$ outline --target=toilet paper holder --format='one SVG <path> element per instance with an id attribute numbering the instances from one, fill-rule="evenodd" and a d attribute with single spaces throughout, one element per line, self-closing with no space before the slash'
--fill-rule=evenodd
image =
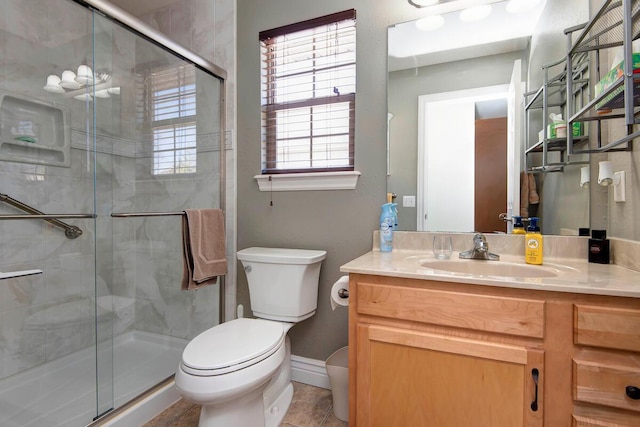
<path id="1" fill-rule="evenodd" d="M 349 297 L 349 292 L 347 289 L 341 288 L 343 289 L 339 289 L 337 293 L 339 297 L 345 299 Z"/>

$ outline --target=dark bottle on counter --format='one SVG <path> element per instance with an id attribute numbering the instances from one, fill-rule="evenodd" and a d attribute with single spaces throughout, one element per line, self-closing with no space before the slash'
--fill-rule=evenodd
<path id="1" fill-rule="evenodd" d="M 606 237 L 606 230 L 592 230 L 592 236 L 589 240 L 588 244 L 589 250 L 588 259 L 590 263 L 610 264 L 610 241 Z"/>

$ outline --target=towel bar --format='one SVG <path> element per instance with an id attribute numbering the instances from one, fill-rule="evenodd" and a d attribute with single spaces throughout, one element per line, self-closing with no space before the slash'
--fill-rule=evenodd
<path id="1" fill-rule="evenodd" d="M 117 218 L 140 217 L 163 216 L 170 216 L 185 215 L 184 210 L 179 212 L 144 212 L 122 213 L 111 213 L 111 217 Z"/>

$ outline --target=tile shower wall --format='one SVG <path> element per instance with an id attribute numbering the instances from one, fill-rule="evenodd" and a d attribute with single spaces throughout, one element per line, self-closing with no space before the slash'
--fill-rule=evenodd
<path id="1" fill-rule="evenodd" d="M 91 50 L 88 11 L 62 0 L 24 2 L 17 0 L 3 1 L 0 22 L 0 94 L 13 96 L 33 105 L 42 102 L 65 113 L 68 119 L 66 131 L 73 148 L 69 149 L 70 167 L 0 161 L 0 192 L 8 195 L 47 213 L 93 213 L 93 162 L 85 149 L 87 142 L 86 135 L 71 132 L 72 127 L 83 129 L 80 125 L 92 114 L 91 106 L 77 101 L 75 106 L 69 99 L 60 99 L 42 89 L 49 73 L 59 73 L 73 57 L 85 58 Z M 62 231 L 42 221 L 0 221 L 0 272 L 40 268 L 44 274 L 1 281 L 0 290 L 0 379 L 92 344 L 94 340 L 93 309 L 94 285 L 94 265 L 93 220 L 68 220 L 83 230 L 83 236 L 73 240 L 67 239 Z M 83 320 L 71 328 L 57 328 L 50 325 L 69 323 L 72 317 Z M 14 209 L 2 203 L 0 211 L 3 215 L 19 213 Z M 108 293 L 106 281 L 101 281 L 103 292 Z"/>
<path id="2" fill-rule="evenodd" d="M 0 160 L 0 191 L 48 213 L 94 213 L 94 204 L 97 220 L 65 220 L 82 228 L 84 235 L 74 240 L 65 239 L 63 231 L 41 221 L 0 221 L 0 271 L 42 268 L 43 275 L 4 280 L 0 289 L 0 379 L 95 343 L 94 306 L 98 298 L 99 330 L 112 330 L 99 325 L 113 320 L 113 334 L 119 334 L 134 329 L 182 338 L 189 338 L 217 322 L 218 291 L 215 286 L 189 293 L 181 292 L 179 286 L 182 272 L 180 217 L 111 219 L 110 212 L 168 211 L 215 206 L 218 200 L 219 176 L 217 170 L 219 150 L 219 130 L 209 118 L 198 129 L 198 173 L 184 177 L 153 176 L 151 170 L 153 154 L 150 148 L 151 136 L 139 118 L 140 105 L 133 75 L 150 49 L 125 31 L 104 22 L 98 22 L 95 30 L 96 70 L 111 69 L 113 84 L 121 87 L 119 98 L 96 99 L 94 104 L 61 97 L 41 90 L 47 76 L 92 59 L 91 22 L 86 10 L 66 0 L 43 0 L 28 2 L 8 0 L 3 2 L 0 20 L 0 91 L 44 102 L 65 109 L 69 116 L 70 168 Z M 219 94 L 215 86 L 198 92 L 198 114 L 208 118 L 216 117 Z M 95 105 L 96 126 L 94 163 L 92 124 Z M 0 204 L 0 214 L 17 213 L 13 208 Z M 94 168 L 96 180 L 94 201 Z"/>

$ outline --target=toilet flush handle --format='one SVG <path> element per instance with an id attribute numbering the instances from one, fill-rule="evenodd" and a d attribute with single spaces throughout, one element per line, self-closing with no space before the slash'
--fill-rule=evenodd
<path id="1" fill-rule="evenodd" d="M 244 266 L 244 270 L 246 273 L 250 273 L 252 270 L 251 266 L 250 265 L 245 267 Z"/>

